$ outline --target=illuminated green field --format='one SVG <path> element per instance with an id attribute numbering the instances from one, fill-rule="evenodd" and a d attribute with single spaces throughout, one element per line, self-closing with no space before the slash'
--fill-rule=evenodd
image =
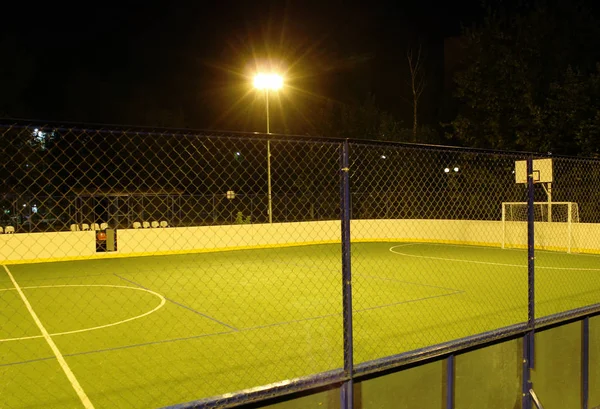
<path id="1" fill-rule="evenodd" d="M 0 276 L 0 407 L 84 408 L 83 395 L 97 408 L 144 408 L 165 406 L 342 367 L 342 305 L 341 250 L 338 244 L 181 255 L 15 265 L 5 267 Z M 527 252 L 494 248 L 411 243 L 359 243 L 352 246 L 354 344 L 355 364 L 523 322 L 527 320 Z M 600 298 L 600 256 L 541 252 L 536 253 L 536 313 L 538 317 L 597 303 Z M 64 369 L 73 371 L 69 378 Z"/>

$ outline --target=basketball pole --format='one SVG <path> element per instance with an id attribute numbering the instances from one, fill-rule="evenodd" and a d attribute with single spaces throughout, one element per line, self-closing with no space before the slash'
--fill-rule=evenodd
<path id="1" fill-rule="evenodd" d="M 547 185 L 548 205 L 548 222 L 552 222 L 552 182 L 548 182 Z"/>
<path id="2" fill-rule="evenodd" d="M 542 185 L 544 189 L 547 194 L 548 210 L 548 222 L 552 222 L 552 182 L 545 182 L 547 183 L 542 183 Z"/>

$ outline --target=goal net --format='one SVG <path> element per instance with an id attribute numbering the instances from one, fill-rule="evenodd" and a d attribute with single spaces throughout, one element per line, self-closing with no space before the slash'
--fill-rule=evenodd
<path id="1" fill-rule="evenodd" d="M 577 230 L 576 226 L 579 222 L 579 211 L 578 204 L 573 202 L 537 202 L 533 203 L 535 229 L 534 240 L 536 248 L 570 252 L 575 251 L 577 242 L 576 237 Z M 502 248 L 527 248 L 527 234 L 528 206 L 527 202 L 504 202 L 502 206 Z"/>

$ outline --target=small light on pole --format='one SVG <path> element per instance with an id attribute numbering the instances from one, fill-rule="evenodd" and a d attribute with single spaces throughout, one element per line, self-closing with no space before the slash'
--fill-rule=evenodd
<path id="1" fill-rule="evenodd" d="M 277 91 L 283 87 L 283 77 L 276 74 L 269 74 L 259 73 L 254 78 L 254 88 L 265 91 L 266 103 L 266 120 L 267 134 L 270 134 L 269 100 L 269 91 Z M 272 204 L 271 181 L 271 165 L 270 142 L 268 138 L 267 143 L 267 154 L 268 188 L 268 209 L 269 223 L 272 223 Z"/>

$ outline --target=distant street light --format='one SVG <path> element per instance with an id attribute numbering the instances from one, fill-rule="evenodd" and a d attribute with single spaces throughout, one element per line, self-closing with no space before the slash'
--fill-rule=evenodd
<path id="1" fill-rule="evenodd" d="M 264 90 L 266 99 L 266 124 L 267 134 L 270 134 L 269 100 L 269 91 L 277 91 L 283 87 L 283 79 L 280 75 L 274 74 L 257 74 L 254 78 L 254 87 L 259 90 Z M 270 140 L 267 138 L 267 150 L 268 184 L 268 207 L 269 223 L 272 223 L 272 200 L 271 177 L 271 163 L 270 144 Z"/>

